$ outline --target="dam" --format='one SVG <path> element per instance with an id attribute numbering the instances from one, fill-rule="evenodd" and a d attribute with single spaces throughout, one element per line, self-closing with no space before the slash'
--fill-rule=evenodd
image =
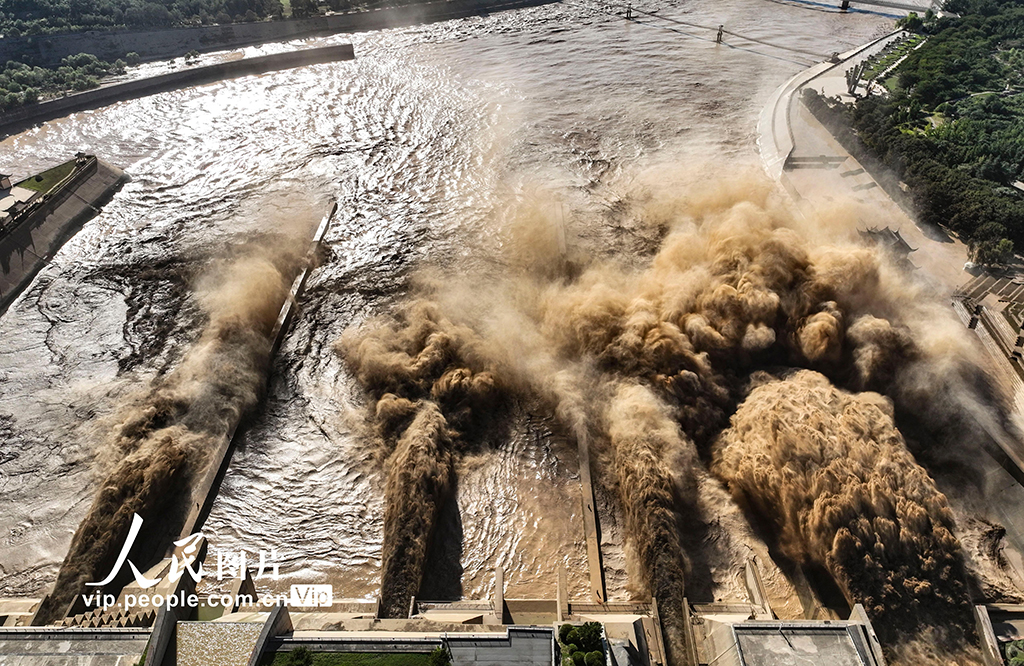
<path id="1" fill-rule="evenodd" d="M 42 270 L 20 306 L 0 319 L 0 428 L 17 444 L 16 455 L 0 462 L 12 510 L 2 518 L 9 539 L 0 548 L 4 597 L 41 598 L 95 497 L 96 456 L 138 395 L 170 375 L 199 347 L 213 313 L 206 269 L 235 252 L 280 244 L 296 221 L 319 218 L 311 202 L 337 197 L 336 223 L 325 233 L 322 262 L 309 275 L 290 330 L 270 367 L 261 406 L 245 426 L 201 529 L 210 551 L 273 554 L 281 575 L 251 581 L 261 593 L 288 595 L 293 585 L 331 585 L 336 602 L 327 618 L 290 612 L 293 631 L 386 631 L 404 620 L 379 613 L 390 526 L 431 520 L 429 545 L 417 554 L 422 579 L 408 583 L 403 612 L 433 622 L 429 649 L 440 646 L 446 633 L 487 627 L 548 624 L 544 637 L 517 635 L 512 629 L 496 628 L 494 641 L 473 638 L 501 650 L 521 639 L 559 648 L 549 625 L 603 619 L 622 653 L 643 648 L 650 664 L 665 658 L 666 649 L 699 664 L 725 656 L 731 637 L 757 644 L 746 621 L 780 622 L 769 631 L 804 638 L 826 619 L 835 626 L 822 640 L 876 664 L 878 624 L 798 567 L 783 570 L 711 469 L 709 431 L 725 429 L 735 406 L 698 359 L 679 352 L 689 374 L 654 372 L 665 387 L 701 386 L 701 403 L 674 405 L 684 426 L 666 427 L 660 397 L 627 373 L 630 346 L 612 348 L 591 367 L 579 349 L 603 340 L 587 314 L 605 316 L 623 331 L 650 313 L 646 301 L 668 302 L 670 280 L 640 280 L 687 256 L 703 268 L 726 265 L 692 257 L 714 239 L 662 245 L 677 219 L 719 215 L 725 205 L 732 224 L 778 219 L 759 172 L 753 127 L 776 88 L 820 59 L 889 33 L 890 21 L 876 14 L 817 11 L 799 3 L 775 3 L 767 19 L 747 0 L 668 7 L 637 5 L 648 13 L 629 23 L 613 10 L 567 3 L 351 37 L 360 59 L 329 62 L 144 96 L 56 120 L 4 140 L 0 149 L 29 168 L 59 148 L 83 140 L 126 168 L 134 180 Z M 642 467 L 649 450 L 672 453 L 673 470 L 697 470 L 680 490 L 701 525 L 685 524 L 687 565 L 656 559 L 671 520 L 656 502 L 676 487 L 662 474 L 659 491 L 630 506 L 623 490 L 653 471 Z M 418 330 L 452 341 L 443 356 L 466 364 L 377 376 L 381 361 L 369 353 Z M 446 479 L 428 494 L 388 491 L 403 486 L 392 456 L 414 452 L 417 433 L 442 434 L 429 444 L 445 464 L 423 478 Z M 885 400 L 830 393 L 807 376 L 761 379 L 759 399 L 769 401 L 774 384 L 814 400 L 823 396 L 885 424 Z M 309 634 L 288 639 L 280 612 L 236 607 L 219 617 L 259 625 L 247 658 L 261 636 L 285 650 L 335 639 Z M 712 354 L 714 364 L 755 357 L 769 346 L 767 327 L 739 328 L 737 347 Z M 716 45 L 713 33 L 688 33 L 653 10 L 679 20 L 729 24 L 730 37 Z M 637 518 L 647 510 L 660 519 L 652 540 L 637 539 Z M 515 338 L 546 307 L 543 328 L 549 339 Z M 686 581 L 685 601 L 662 596 L 680 571 Z M 117 610 L 114 621 L 137 643 L 133 616 Z M 675 627 L 703 627 L 699 636 L 659 630 L 673 612 Z M 599 296 L 608 282 L 629 298 L 624 306 Z M 695 340 L 712 311 L 687 314 Z M 579 396 L 568 390 L 607 381 L 607 392 Z M 229 593 L 235 583 L 211 583 L 203 591 Z M 755 426 L 758 402 L 736 428 Z M 422 352 L 413 333 L 402 358 Z M 668 582 L 654 594 L 636 581 Z M 189 627 L 190 636 L 215 635 L 206 627 Z M 593 463 L 581 470 L 581 441 Z M 607 260 L 603 277 L 585 270 Z M 446 426 L 409 432 L 410 423 Z"/>

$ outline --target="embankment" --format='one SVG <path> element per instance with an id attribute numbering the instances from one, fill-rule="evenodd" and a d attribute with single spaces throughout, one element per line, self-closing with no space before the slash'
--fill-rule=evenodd
<path id="1" fill-rule="evenodd" d="M 46 199 L 39 204 L 38 208 L 0 237 L 0 314 L 4 313 L 10 304 L 65 242 L 109 200 L 126 179 L 123 170 L 90 156 L 81 169 L 72 174 L 66 182 L 54 188 Z"/>
<path id="2" fill-rule="evenodd" d="M 555 0 L 440 0 L 411 5 L 301 19 L 141 31 L 91 31 L 71 34 L 12 37 L 0 39 L 0 63 L 13 59 L 24 60 L 43 66 L 59 64 L 62 58 L 79 53 L 90 53 L 111 62 L 129 52 L 137 52 L 143 60 L 157 60 L 179 57 L 192 50 L 206 52 L 292 39 L 318 34 L 372 30 L 445 20 L 496 11 L 546 4 Z"/>
<path id="3" fill-rule="evenodd" d="M 351 43 L 334 46 L 300 50 L 185 69 L 144 79 L 107 86 L 25 107 L 4 115 L 0 120 L 0 136 L 13 134 L 35 124 L 80 111 L 102 107 L 120 101 L 137 98 L 184 87 L 199 85 L 225 79 L 314 64 L 355 58 Z"/>

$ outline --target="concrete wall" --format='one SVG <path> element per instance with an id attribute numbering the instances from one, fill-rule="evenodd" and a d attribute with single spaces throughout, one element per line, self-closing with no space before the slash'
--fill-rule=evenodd
<path id="1" fill-rule="evenodd" d="M 142 31 L 93 31 L 60 35 L 45 35 L 10 37 L 0 40 L 0 63 L 13 59 L 28 59 L 38 65 L 56 65 L 63 57 L 79 53 L 91 53 L 110 62 L 134 50 L 144 59 L 154 60 L 178 57 L 192 50 L 203 52 L 298 38 L 320 33 L 352 32 L 443 20 L 505 9 L 546 4 L 556 0 L 442 0 L 413 5 L 296 20 L 278 21 Z"/>
<path id="2" fill-rule="evenodd" d="M 233 77 L 258 74 L 270 71 L 332 61 L 354 59 L 352 44 L 335 46 L 302 50 L 238 60 L 206 66 L 189 68 L 157 76 L 104 87 L 20 108 L 4 115 L 0 120 L 0 134 L 10 135 L 34 124 L 84 110 L 102 107 L 116 102 L 174 89 L 202 84 Z"/>
<path id="3" fill-rule="evenodd" d="M 96 213 L 96 209 L 108 200 L 124 181 L 124 173 L 119 169 L 94 158 L 88 167 L 42 204 L 39 209 L 0 238 L 0 315 L 4 312 L 17 295 L 27 286 L 38 272 L 69 238 L 80 229 L 81 225 Z"/>

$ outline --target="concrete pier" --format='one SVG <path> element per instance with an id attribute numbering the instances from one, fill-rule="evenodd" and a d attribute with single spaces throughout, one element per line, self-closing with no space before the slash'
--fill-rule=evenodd
<path id="1" fill-rule="evenodd" d="M 202 523 L 208 513 L 215 495 L 215 490 L 218 480 L 226 469 L 237 426 L 220 443 L 217 450 L 210 456 L 211 463 L 192 493 L 192 505 L 178 538 L 182 539 L 192 534 Z M 336 201 L 331 203 L 328 210 L 322 219 L 311 241 L 302 270 L 294 279 L 288 296 L 282 306 L 272 334 L 271 360 L 275 355 L 291 324 L 297 301 L 301 296 L 309 273 L 314 267 L 321 243 L 338 208 Z"/>
<path id="2" fill-rule="evenodd" d="M 588 441 L 581 438 L 578 442 L 578 449 L 583 508 L 583 513 L 591 589 L 595 599 L 602 604 L 606 599 L 600 543 L 590 466 L 589 449 Z"/>
<path id="3" fill-rule="evenodd" d="M 31 282 L 36 275 L 67 241 L 108 201 L 127 179 L 122 170 L 92 156 L 87 156 L 82 163 L 64 182 L 60 183 L 44 195 L 43 199 L 33 203 L 34 209 L 27 210 L 11 223 L 11 228 L 0 231 L 0 316 L 4 313 L 13 301 Z"/>

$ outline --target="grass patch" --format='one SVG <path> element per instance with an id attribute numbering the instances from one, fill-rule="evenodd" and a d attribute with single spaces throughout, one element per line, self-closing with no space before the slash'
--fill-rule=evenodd
<path id="1" fill-rule="evenodd" d="M 29 178 L 16 185 L 27 189 L 42 192 L 46 192 L 62 180 L 72 173 L 75 167 L 76 161 L 72 160 L 45 171 L 35 176 Z"/>
<path id="2" fill-rule="evenodd" d="M 894 64 L 898 60 L 907 54 L 923 41 L 923 37 L 919 35 L 913 35 L 894 46 L 889 44 L 882 52 L 866 59 L 867 65 L 861 74 L 861 80 L 867 81 L 873 79 Z"/>
<path id="3" fill-rule="evenodd" d="M 404 653 L 394 654 L 370 653 L 313 653 L 313 666 L 428 666 L 429 654 Z M 293 663 L 291 659 L 291 654 L 287 652 L 280 652 L 269 655 L 265 655 L 260 662 L 261 666 L 289 666 Z"/>

